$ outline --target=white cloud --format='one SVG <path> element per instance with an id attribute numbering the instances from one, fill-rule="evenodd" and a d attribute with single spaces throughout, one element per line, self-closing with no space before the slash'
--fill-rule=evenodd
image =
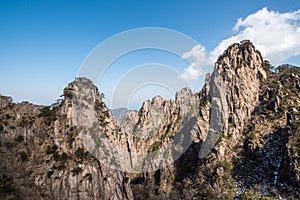
<path id="1" fill-rule="evenodd" d="M 189 51 L 184 53 L 182 56 L 183 59 L 186 59 L 190 61 L 190 65 L 186 68 L 184 72 L 181 76 L 181 78 L 186 79 L 196 79 L 200 76 L 204 74 L 206 70 L 204 69 L 208 66 L 211 66 L 213 63 L 213 61 L 210 56 L 209 57 L 204 47 L 200 45 L 197 45 L 194 47 Z"/>
<path id="2" fill-rule="evenodd" d="M 183 74 L 183 77 L 187 78 L 191 77 L 194 79 L 200 76 L 199 71 L 203 71 L 199 68 L 207 67 L 207 60 L 211 60 L 216 61 L 219 55 L 231 44 L 246 39 L 250 39 L 257 49 L 261 51 L 264 57 L 269 60 L 272 64 L 277 65 L 291 57 L 300 55 L 300 10 L 292 12 L 281 13 L 273 11 L 269 11 L 267 8 L 263 8 L 255 13 L 251 14 L 244 19 L 239 19 L 233 28 L 235 35 L 221 41 L 215 49 L 208 54 L 193 58 L 196 61 L 192 71 L 189 65 Z M 195 47 L 189 52 L 182 55 L 198 56 L 192 52 Z M 199 60 L 204 59 L 204 62 Z"/>

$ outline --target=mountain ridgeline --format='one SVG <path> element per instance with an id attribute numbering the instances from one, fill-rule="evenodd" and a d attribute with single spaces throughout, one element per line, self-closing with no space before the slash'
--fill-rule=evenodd
<path id="1" fill-rule="evenodd" d="M 139 111 L 120 110 L 116 113 L 119 117 L 115 119 L 105 104 L 96 86 L 87 78 L 78 78 L 65 88 L 62 102 L 53 107 L 36 105 L 26 102 L 14 104 L 11 97 L 0 96 L 0 199 L 300 199 L 300 68 L 289 65 L 284 65 L 274 68 L 261 54 L 250 41 L 245 40 L 231 45 L 217 60 L 212 74 L 206 76 L 204 85 L 201 91 L 194 93 L 189 89 L 185 88 L 176 93 L 175 100 L 165 100 L 158 96 L 144 103 Z M 199 157 L 199 154 L 213 135 L 212 126 L 216 117 L 221 116 L 222 122 L 210 152 Z M 214 97 L 221 87 L 221 103 Z M 214 104 L 223 106 L 215 115 Z M 141 159 L 141 155 L 152 155 Z"/>

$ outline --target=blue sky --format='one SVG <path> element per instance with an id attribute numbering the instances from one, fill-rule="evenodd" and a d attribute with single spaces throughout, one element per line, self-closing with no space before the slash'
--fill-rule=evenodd
<path id="1" fill-rule="evenodd" d="M 256 13 L 266 7 L 267 11 L 256 16 L 263 17 L 272 11 L 280 13 L 292 13 L 300 9 L 300 1 L 296 0 L 232 0 L 222 1 L 218 0 L 200 1 L 159 0 L 121 1 L 79 1 L 53 0 L 49 1 L 43 0 L 30 1 L 0 0 L 0 93 L 12 96 L 16 102 L 26 100 L 36 103 L 46 105 L 56 101 L 65 86 L 75 78 L 84 59 L 98 44 L 115 34 L 134 28 L 149 27 L 161 27 L 175 30 L 187 35 L 201 44 L 208 56 L 213 58 L 213 51 L 218 52 L 215 48 L 222 47 L 221 43 L 234 35 L 242 35 L 236 39 L 242 38 L 245 34 L 233 29 L 237 24 L 239 18 L 245 21 L 240 23 L 240 29 L 246 29 L 253 26 L 253 19 L 245 20 L 250 15 Z M 179 72 L 184 73 L 186 63 L 175 56 L 160 52 L 150 50 L 138 53 L 134 53 L 126 58 L 119 59 L 115 64 L 127 70 L 134 66 L 145 63 L 156 62 L 174 66 Z M 107 96 L 107 103 L 110 104 L 110 80 L 111 76 L 121 76 L 120 68 L 116 67 L 103 79 L 105 83 L 100 82 L 98 86 Z M 298 49 L 290 48 L 282 60 L 275 62 L 292 62 L 292 64 L 300 65 Z M 203 77 L 196 76 L 191 82 L 194 90 L 201 90 Z M 142 100 L 149 97 L 140 94 L 133 98 L 131 108 L 137 108 Z M 271 59 L 274 53 L 266 51 Z M 145 90 L 152 91 L 151 96 L 156 92 L 152 89 Z M 156 88 L 159 94 L 162 88 Z M 283 15 L 279 15 L 279 22 Z M 190 77 L 191 73 L 185 76 Z M 296 28 L 300 26 L 296 23 Z"/>

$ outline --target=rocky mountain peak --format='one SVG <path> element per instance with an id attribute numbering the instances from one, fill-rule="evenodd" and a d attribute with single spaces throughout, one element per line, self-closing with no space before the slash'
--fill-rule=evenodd
<path id="1" fill-rule="evenodd" d="M 228 134 L 233 134 L 234 138 L 238 137 L 238 133 L 243 129 L 244 123 L 250 116 L 253 110 L 258 103 L 261 87 L 266 79 L 267 75 L 263 67 L 263 59 L 261 54 L 248 39 L 239 43 L 232 44 L 218 59 L 215 65 L 215 68 L 211 78 L 211 85 L 213 85 L 217 82 L 216 80 L 219 76 L 222 77 L 222 86 L 226 97 L 228 108 L 226 115 L 228 116 L 227 131 L 224 132 L 232 132 Z"/>
<path id="2" fill-rule="evenodd" d="M 265 70 L 269 68 L 260 53 L 249 40 L 231 45 L 218 59 L 211 75 L 207 73 L 202 91 L 194 92 L 188 88 L 184 88 L 176 93 L 175 100 L 164 100 L 160 95 L 144 102 L 140 110 L 127 112 L 121 122 L 117 124 L 103 101 L 103 96 L 92 82 L 85 78 L 78 78 L 64 88 L 64 99 L 61 104 L 54 107 L 39 106 L 28 103 L 13 103 L 11 98 L 0 95 L 0 153 L 2 160 L 0 164 L 0 198 L 6 199 L 26 197 L 24 199 L 159 199 L 214 199 L 218 198 L 237 199 L 245 199 L 253 191 L 257 192 L 255 199 L 262 199 L 266 196 L 282 199 L 279 193 L 299 200 L 300 194 L 295 185 L 299 184 L 299 158 L 300 102 L 299 98 L 300 82 L 300 68 L 289 66 L 279 66 L 274 72 Z M 217 136 L 208 154 L 199 157 L 202 147 L 209 143 L 213 133 Z M 173 144 L 169 151 L 162 151 Z M 222 128 L 216 130 L 215 124 Z"/>
<path id="3" fill-rule="evenodd" d="M 153 104 L 158 103 L 156 104 L 160 104 L 165 100 L 160 96 L 158 95 L 152 98 L 152 102 Z"/>
<path id="4" fill-rule="evenodd" d="M 244 64 L 251 64 L 251 62 L 255 63 L 264 61 L 263 60 L 263 58 L 261 54 L 249 40 L 244 40 L 239 43 L 235 43 L 229 46 L 219 58 L 218 57 L 217 63 L 224 61 L 228 66 L 231 61 L 231 65 L 237 67 Z M 254 65 L 249 66 L 253 68 Z"/>
<path id="5" fill-rule="evenodd" d="M 215 70 L 218 70 L 223 77 L 224 78 L 228 78 L 227 81 L 230 81 L 231 75 L 242 75 L 246 76 L 245 72 L 253 70 L 254 71 L 250 73 L 257 75 L 259 81 L 266 79 L 266 73 L 263 68 L 263 64 L 264 60 L 260 52 L 256 50 L 253 44 L 249 40 L 245 40 L 240 43 L 235 43 L 228 47 L 221 56 L 217 59 Z M 225 72 L 233 72 L 230 74 Z M 243 78 L 243 76 L 239 76 L 241 77 L 236 78 Z"/>

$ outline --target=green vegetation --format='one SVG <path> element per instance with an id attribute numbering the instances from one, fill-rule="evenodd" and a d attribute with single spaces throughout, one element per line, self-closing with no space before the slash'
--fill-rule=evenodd
<path id="1" fill-rule="evenodd" d="M 20 121 L 19 121 L 17 125 L 23 127 L 32 126 L 33 122 L 34 121 L 31 121 L 27 118 L 23 116 Z"/>
<path id="2" fill-rule="evenodd" d="M 263 196 L 259 199 L 262 200 L 273 200 L 273 198 Z"/>
<path id="3" fill-rule="evenodd" d="M 201 100 L 199 105 L 200 109 L 204 107 L 208 104 L 208 100 Z"/>
<path id="4" fill-rule="evenodd" d="M 16 142 L 20 143 L 24 141 L 24 136 L 22 135 L 18 135 L 15 139 Z"/>
<path id="5" fill-rule="evenodd" d="M 19 154 L 22 161 L 27 161 L 28 160 L 28 156 L 26 152 L 25 151 L 21 151 Z"/>
<path id="6" fill-rule="evenodd" d="M 263 115 L 267 115 L 267 117 L 270 113 L 270 111 L 267 106 L 268 105 L 263 105 L 260 110 L 260 113 Z"/>
<path id="7" fill-rule="evenodd" d="M 291 123 L 291 129 L 294 131 L 298 129 L 299 127 L 300 129 L 300 121 L 295 122 Z"/>
<path id="8" fill-rule="evenodd" d="M 95 102 L 95 110 L 101 110 L 101 109 L 103 105 L 100 101 L 96 99 Z"/>
<path id="9" fill-rule="evenodd" d="M 248 190 L 244 192 L 241 194 L 241 200 L 250 200 L 254 199 L 254 195 L 252 191 L 250 190 Z"/>
<path id="10" fill-rule="evenodd" d="M 4 198 L 2 197 L 8 195 L 9 195 L 10 199 L 21 199 L 19 193 L 21 192 L 13 186 L 13 178 L 7 175 L 2 175 L 0 178 L 0 197 Z"/>
<path id="11" fill-rule="evenodd" d="M 49 178 L 53 175 L 54 171 L 52 170 L 51 170 L 47 172 L 47 177 Z"/>
<path id="12" fill-rule="evenodd" d="M 206 160 L 210 161 L 214 159 L 214 155 L 211 153 L 210 153 L 206 155 L 205 158 Z"/>
<path id="13" fill-rule="evenodd" d="M 216 195 L 215 191 L 214 190 L 211 186 L 207 185 L 204 186 L 204 187 L 200 189 L 199 194 L 200 199 L 215 199 Z"/>
<path id="14" fill-rule="evenodd" d="M 151 152 L 156 151 L 160 149 L 162 145 L 162 142 L 161 141 L 157 141 L 151 146 L 152 147 L 148 149 L 151 149 Z"/>
<path id="15" fill-rule="evenodd" d="M 274 66 L 272 66 L 268 60 L 264 60 L 263 64 L 263 68 L 264 68 L 266 72 L 271 72 L 269 71 L 274 70 Z"/>
<path id="16" fill-rule="evenodd" d="M 104 98 L 105 100 L 105 95 L 106 94 L 102 93 L 100 95 L 103 101 Z"/>
<path id="17" fill-rule="evenodd" d="M 54 169 L 56 169 L 60 170 L 65 169 L 65 164 L 68 158 L 69 158 L 68 154 L 67 154 L 64 152 L 61 154 L 60 155 L 58 151 L 54 151 L 56 152 L 53 152 L 52 158 L 57 162 L 59 162 L 58 165 L 54 165 L 53 168 Z"/>
<path id="18" fill-rule="evenodd" d="M 127 184 L 129 181 L 130 180 L 129 177 L 124 177 L 123 182 L 125 184 Z"/>
<path id="19" fill-rule="evenodd" d="M 72 175 L 77 175 L 83 171 L 81 167 L 75 167 L 71 172 L 74 174 Z"/>
<path id="20" fill-rule="evenodd" d="M 9 114 L 6 114 L 5 116 L 6 120 L 8 120 L 12 118 Z"/>
<path id="21" fill-rule="evenodd" d="M 48 117 L 52 115 L 52 111 L 51 111 L 49 106 L 45 106 L 47 107 L 43 107 L 40 111 L 39 117 Z"/>
<path id="22" fill-rule="evenodd" d="M 61 163 L 56 167 L 56 169 L 61 170 L 65 169 L 65 164 L 63 162 L 59 162 Z"/>
<path id="23" fill-rule="evenodd" d="M 51 145 L 53 146 L 49 145 L 47 146 L 46 150 L 46 154 L 49 155 L 55 153 L 57 151 L 58 147 L 56 144 Z"/>
<path id="24" fill-rule="evenodd" d="M 9 176 L 5 175 L 2 175 L 0 178 L 0 189 L 1 193 L 4 192 L 10 191 L 10 190 L 9 188 L 12 183 L 13 179 Z"/>
<path id="25" fill-rule="evenodd" d="M 90 173 L 86 173 L 84 177 L 85 178 L 89 180 L 91 183 L 92 179 L 92 174 Z"/>
<path id="26" fill-rule="evenodd" d="M 284 64 L 282 65 L 281 65 L 275 68 L 275 72 L 278 73 L 286 73 L 284 74 L 293 73 L 298 73 L 299 75 L 300 71 L 300 68 L 289 64 Z"/>
<path id="27" fill-rule="evenodd" d="M 222 168 L 226 171 L 224 172 L 229 172 L 232 168 L 232 163 L 228 161 L 221 161 L 218 163 L 218 167 L 224 167 Z"/>
<path id="28" fill-rule="evenodd" d="M 72 90 L 65 88 L 63 96 L 62 94 L 61 97 L 64 96 L 66 98 L 70 98 L 70 100 L 73 96 L 73 94 Z"/>
<path id="29" fill-rule="evenodd" d="M 87 158 L 89 154 L 90 153 L 86 151 L 85 152 L 83 148 L 78 148 L 75 153 L 75 154 L 79 159 L 83 160 Z"/>
<path id="30" fill-rule="evenodd" d="M 71 127 L 69 131 L 67 133 L 67 141 L 69 145 L 69 147 L 71 147 L 73 142 L 75 141 L 77 136 L 78 136 L 78 131 L 77 133 L 76 127 Z"/>
<path id="31" fill-rule="evenodd" d="M 40 111 L 39 117 L 44 117 L 46 119 L 46 123 L 49 124 L 53 121 L 55 121 L 57 119 L 56 116 L 54 109 L 50 109 L 50 106 L 45 106 L 47 107 L 43 107 Z"/>
<path id="32" fill-rule="evenodd" d="M 248 140 L 252 140 L 251 141 L 255 140 L 257 136 L 256 137 L 256 132 L 251 132 L 247 134 L 246 134 L 245 138 Z"/>
<path id="33" fill-rule="evenodd" d="M 66 161 L 69 157 L 64 151 L 60 156 L 60 160 L 62 161 Z"/>
<path id="34" fill-rule="evenodd" d="M 53 153 L 53 157 L 55 161 L 59 161 L 60 157 L 59 153 L 56 151 L 54 152 Z"/>

